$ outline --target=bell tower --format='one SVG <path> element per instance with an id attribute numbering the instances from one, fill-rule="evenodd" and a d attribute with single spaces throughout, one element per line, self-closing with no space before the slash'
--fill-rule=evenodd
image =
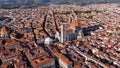
<path id="1" fill-rule="evenodd" d="M 66 35 L 65 28 L 66 28 L 65 24 L 61 24 L 61 35 L 60 42 L 63 43 L 66 41 Z"/>

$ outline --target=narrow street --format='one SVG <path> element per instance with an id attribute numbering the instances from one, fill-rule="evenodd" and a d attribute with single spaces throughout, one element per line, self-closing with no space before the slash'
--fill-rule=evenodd
<path id="1" fill-rule="evenodd" d="M 98 61 L 94 58 L 94 59 L 89 56 L 88 55 L 81 52 L 75 48 L 72 48 L 74 51 L 83 56 L 86 60 L 90 60 L 96 63 L 96 64 L 100 64 L 99 65 L 105 68 L 109 68 L 109 67 Z"/>

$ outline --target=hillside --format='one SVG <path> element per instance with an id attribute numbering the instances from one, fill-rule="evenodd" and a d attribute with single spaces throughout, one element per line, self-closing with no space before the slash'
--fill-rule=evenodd
<path id="1" fill-rule="evenodd" d="M 57 4 L 55 3 L 63 4 L 76 3 L 84 4 L 83 3 L 85 4 L 96 3 L 120 3 L 120 0 L 0 0 L 0 7 L 3 8 L 15 8 L 19 7 L 23 5 L 27 5 L 27 7 L 31 6 L 30 7 L 34 6 L 32 7 L 40 5 L 44 5 L 52 3 L 53 3 Z"/>

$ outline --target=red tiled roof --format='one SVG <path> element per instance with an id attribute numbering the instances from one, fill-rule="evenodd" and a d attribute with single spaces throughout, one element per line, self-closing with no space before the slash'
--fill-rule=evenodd
<path id="1" fill-rule="evenodd" d="M 80 65 L 76 65 L 72 68 L 81 68 L 81 66 Z"/>
<path id="2" fill-rule="evenodd" d="M 10 42 L 5 43 L 5 48 L 7 46 L 11 46 L 15 44 L 19 44 L 20 43 L 14 40 L 13 40 Z"/>
<path id="3" fill-rule="evenodd" d="M 40 60 L 41 61 L 37 63 L 36 60 L 39 60 L 39 58 L 35 60 L 34 59 L 31 63 L 35 66 L 33 67 L 37 67 L 47 63 L 54 60 L 54 58 L 46 59 L 42 61 Z"/>
<path id="4" fill-rule="evenodd" d="M 1 29 L 2 34 L 3 33 L 7 32 L 7 30 L 5 26 L 4 25 Z"/>
<path id="5" fill-rule="evenodd" d="M 70 61 L 60 53 L 56 52 L 56 54 L 55 52 L 56 56 L 63 60 L 66 64 L 71 64 L 71 61 Z"/>
<path id="6" fill-rule="evenodd" d="M 76 27 L 80 25 L 80 23 L 79 22 L 75 20 L 75 22 L 74 20 L 71 24 L 71 27 Z"/>

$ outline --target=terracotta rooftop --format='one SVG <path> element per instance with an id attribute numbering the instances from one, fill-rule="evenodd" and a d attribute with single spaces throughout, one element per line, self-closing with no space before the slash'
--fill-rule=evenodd
<path id="1" fill-rule="evenodd" d="M 14 40 L 10 41 L 12 42 L 6 42 L 5 44 L 5 48 L 7 46 L 11 46 L 17 44 L 18 44 L 20 43 Z"/>
<path id="2" fill-rule="evenodd" d="M 76 65 L 72 68 L 81 68 L 81 65 Z"/>
<path id="3" fill-rule="evenodd" d="M 67 64 L 71 64 L 71 61 L 70 61 L 64 56 L 60 53 L 56 52 L 55 55 L 65 62 Z"/>
<path id="4" fill-rule="evenodd" d="M 54 60 L 54 58 L 49 58 L 42 60 L 41 61 L 39 57 L 38 59 L 36 59 L 31 62 L 34 66 L 35 67 L 37 67 L 47 63 Z"/>
<path id="5" fill-rule="evenodd" d="M 80 22 L 79 22 L 75 20 L 76 21 L 73 21 L 70 25 L 71 27 L 75 27 L 80 26 Z"/>
<path id="6" fill-rule="evenodd" d="M 4 25 L 1 29 L 2 34 L 3 33 L 7 32 L 7 30 L 5 26 Z"/>
<path id="7" fill-rule="evenodd" d="M 53 48 L 52 49 L 49 45 L 45 46 L 52 52 L 54 53 L 58 51 L 57 50 Z"/>

